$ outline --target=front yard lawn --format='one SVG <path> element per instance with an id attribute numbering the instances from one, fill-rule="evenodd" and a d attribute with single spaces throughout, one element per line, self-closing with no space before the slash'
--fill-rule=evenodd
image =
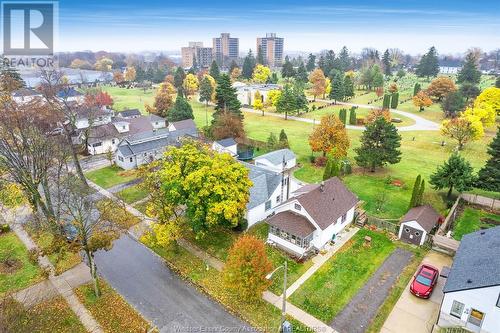
<path id="1" fill-rule="evenodd" d="M 454 222 L 453 229 L 453 238 L 457 240 L 461 240 L 464 235 L 477 231 L 481 229 L 485 229 L 496 226 L 500 226 L 500 215 L 488 212 L 483 210 L 470 207 L 465 207 L 465 208 L 460 217 Z"/>
<path id="2" fill-rule="evenodd" d="M 148 196 L 149 192 L 145 189 L 140 186 L 142 185 L 135 185 L 130 187 L 129 187 L 117 193 L 117 197 L 118 197 L 127 203 L 130 204 L 141 200 Z"/>
<path id="3" fill-rule="evenodd" d="M 85 176 L 90 180 L 96 184 L 106 189 L 114 186 L 120 184 L 125 183 L 134 179 L 137 178 L 135 171 L 126 171 L 122 169 L 117 166 L 108 166 L 103 168 L 91 171 L 86 173 Z"/>
<path id="4" fill-rule="evenodd" d="M 83 260 L 78 252 L 72 252 L 65 248 L 60 251 L 55 252 L 51 253 L 53 251 L 52 247 L 53 247 L 52 243 L 54 238 L 53 234 L 49 232 L 36 232 L 38 231 L 28 229 L 29 234 L 36 243 L 40 249 L 43 253 L 47 254 L 49 261 L 54 265 L 56 276 L 70 269 L 79 264 Z"/>
<path id="5" fill-rule="evenodd" d="M 83 333 L 87 332 L 83 325 L 62 297 L 58 297 L 51 300 L 40 303 L 29 309 L 25 309 L 23 305 L 11 300 L 5 303 L 0 306 L 8 306 L 11 311 L 15 316 L 14 321 L 10 323 L 7 332 L 17 332 L 58 333 Z"/>
<path id="6" fill-rule="evenodd" d="M 41 280 L 42 278 L 39 266 L 30 262 L 28 258 L 28 252 L 25 246 L 13 232 L 8 232 L 8 233 L 0 235 L 0 295 L 7 292 L 13 292 L 27 287 Z"/>
<path id="7" fill-rule="evenodd" d="M 319 319 L 328 323 L 337 315 L 392 252 L 397 247 L 386 235 L 361 228 L 350 241 L 346 244 L 331 258 L 288 299 L 294 304 Z M 364 236 L 371 236 L 371 245 L 365 245 Z"/>
<path id="8" fill-rule="evenodd" d="M 139 332 L 145 332 L 150 328 L 150 324 L 133 308 L 111 287 L 105 281 L 100 280 L 100 284 L 102 293 L 99 298 L 95 297 L 94 291 L 92 283 L 80 286 L 75 291 L 80 300 L 91 313 L 106 332 L 111 333 L 123 333 L 128 332 L 132 333 Z"/>

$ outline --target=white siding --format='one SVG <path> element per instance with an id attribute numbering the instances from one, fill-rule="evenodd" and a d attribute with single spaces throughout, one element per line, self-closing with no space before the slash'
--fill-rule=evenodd
<path id="1" fill-rule="evenodd" d="M 270 233 L 268 235 L 268 242 L 273 242 L 278 244 L 282 246 L 299 255 L 301 255 L 307 250 L 303 248 L 285 240 L 277 236 Z"/>
<path id="2" fill-rule="evenodd" d="M 274 212 L 274 210 L 281 202 L 276 201 L 277 196 L 281 196 L 281 186 L 278 186 L 273 193 L 270 198 L 267 199 L 271 201 L 271 209 L 265 211 L 265 203 L 255 207 L 247 210 L 245 218 L 247 219 L 248 223 L 248 227 L 250 227 L 256 223 L 261 221 L 265 219 Z"/>
<path id="3" fill-rule="evenodd" d="M 94 147 L 95 142 L 94 144 L 89 144 L 87 148 L 89 154 L 93 155 L 102 154 L 106 153 L 110 148 L 112 152 L 115 152 L 117 148 L 119 141 L 119 139 L 115 138 L 115 139 L 109 139 L 102 141 L 100 146 Z"/>
<path id="4" fill-rule="evenodd" d="M 464 326 L 468 327 L 466 323 L 472 308 L 485 313 L 480 332 L 483 333 L 496 333 L 500 332 L 500 307 L 496 306 L 500 293 L 500 286 L 494 286 L 489 287 L 445 293 L 442 304 L 440 316 L 438 325 L 442 327 L 459 326 Z M 464 309 L 461 318 L 450 315 L 452 305 L 454 300 L 464 304 Z"/>
<path id="5" fill-rule="evenodd" d="M 318 233 L 318 237 L 313 238 L 313 244 L 319 249 L 323 248 L 330 240 L 332 240 L 333 236 L 337 234 L 341 231 L 349 224 L 353 221 L 355 208 L 354 206 L 348 210 L 346 214 L 346 218 L 344 223 L 341 222 L 342 216 L 337 219 L 337 221 Z"/>

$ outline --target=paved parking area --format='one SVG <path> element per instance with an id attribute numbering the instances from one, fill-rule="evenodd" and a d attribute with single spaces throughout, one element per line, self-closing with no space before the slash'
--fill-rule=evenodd
<path id="1" fill-rule="evenodd" d="M 409 292 L 409 283 L 381 329 L 381 333 L 397 333 L 401 332 L 424 333 L 428 333 L 432 332 L 433 325 L 436 323 L 443 294 L 442 290 L 445 282 L 444 278 L 440 277 L 431 298 L 426 300 L 418 298 L 413 295 Z M 422 262 L 435 266 L 441 271 L 443 266 L 451 267 L 452 262 L 452 258 L 444 254 L 432 251 L 426 255 Z"/>

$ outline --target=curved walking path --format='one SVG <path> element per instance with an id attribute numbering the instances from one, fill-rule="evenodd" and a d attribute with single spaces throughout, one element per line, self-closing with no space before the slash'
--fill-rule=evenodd
<path id="1" fill-rule="evenodd" d="M 433 122 L 422 117 L 409 112 L 399 110 L 395 109 L 390 109 L 391 112 L 404 116 L 411 119 L 415 121 L 415 124 L 407 126 L 398 127 L 398 131 L 435 131 L 439 130 L 439 125 Z M 356 107 L 372 109 L 379 109 L 379 107 L 371 105 L 358 104 L 343 102 L 337 102 L 337 105 L 356 106 Z M 314 119 L 304 118 L 290 115 L 286 118 L 293 120 L 313 124 L 317 123 Z M 240 109 L 245 112 L 257 114 L 262 114 L 262 111 L 244 107 Z M 272 112 L 267 112 L 264 114 L 268 116 L 275 117 L 285 119 L 285 115 Z M 346 129 L 359 130 L 363 130 L 366 128 L 364 126 L 346 125 Z M 333 102 L 329 100 L 316 99 L 316 101 L 329 103 Z"/>

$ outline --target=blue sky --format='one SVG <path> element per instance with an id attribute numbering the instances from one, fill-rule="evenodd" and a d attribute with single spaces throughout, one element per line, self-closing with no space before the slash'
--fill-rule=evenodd
<path id="1" fill-rule="evenodd" d="M 460 53 L 473 46 L 488 50 L 500 48 L 500 1 L 441 1 L 415 0 L 383 1 L 374 0 L 342 1 L 263 1 L 259 0 L 245 1 L 200 1 L 196 0 L 176 1 L 132 1 L 128 0 L 110 1 L 87 0 L 83 1 L 61 0 L 59 4 L 59 49 L 67 51 L 84 50 L 131 51 L 154 50 L 177 50 L 189 41 L 201 41 L 211 46 L 211 38 L 223 32 L 229 32 L 240 39 L 240 51 L 255 47 L 255 38 L 269 32 L 274 32 L 285 38 L 285 50 L 318 51 L 331 48 L 337 50 L 346 45 L 355 52 L 366 46 L 381 49 L 396 47 L 413 54 L 423 53 L 430 45 L 435 45 L 441 53 Z"/>

